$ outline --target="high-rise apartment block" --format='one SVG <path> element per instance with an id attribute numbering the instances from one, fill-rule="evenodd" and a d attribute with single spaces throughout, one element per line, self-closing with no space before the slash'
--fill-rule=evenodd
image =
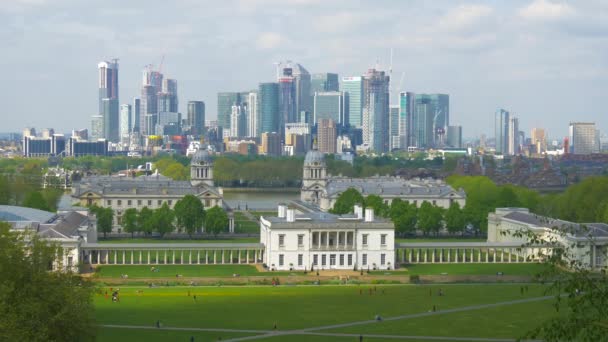
<path id="1" fill-rule="evenodd" d="M 360 76 L 356 76 L 352 77 L 343 77 L 341 85 L 341 91 L 348 94 L 348 104 L 349 102 L 348 111 L 348 121 L 351 126 L 358 128 L 362 128 L 362 118 L 363 102 L 364 98 L 363 93 L 363 78 Z"/>
<path id="2" fill-rule="evenodd" d="M 274 132 L 265 132 L 261 134 L 261 145 L 260 154 L 264 154 L 270 156 L 278 156 L 282 155 L 281 138 L 278 133 Z"/>
<path id="3" fill-rule="evenodd" d="M 336 121 L 329 119 L 320 119 L 318 123 L 317 134 L 317 143 L 319 152 L 336 154 L 337 132 Z"/>
<path id="4" fill-rule="evenodd" d="M 448 126 L 447 133 L 447 140 L 446 144 L 448 147 L 455 148 L 462 148 L 462 126 Z"/>
<path id="5" fill-rule="evenodd" d="M 545 131 L 543 128 L 533 128 L 531 131 L 531 143 L 534 147 L 534 149 L 535 153 L 539 154 L 544 153 L 547 149 L 547 143 L 546 139 L 547 139 Z"/>
<path id="6" fill-rule="evenodd" d="M 129 133 L 132 133 L 132 106 L 129 104 L 122 104 L 120 107 L 120 140 L 124 140 L 126 137 L 128 142 Z"/>
<path id="7" fill-rule="evenodd" d="M 243 137 L 247 135 L 247 127 L 246 106 L 234 105 L 232 107 L 231 119 L 230 132 L 230 137 L 236 138 Z"/>
<path id="8" fill-rule="evenodd" d="M 569 127 L 569 131 L 570 153 L 577 154 L 589 154 L 597 152 L 596 143 L 596 132 L 595 123 L 583 122 L 572 122 Z"/>
<path id="9" fill-rule="evenodd" d="M 98 63 L 98 90 L 99 110 L 98 114 L 102 117 L 102 133 L 103 137 L 116 143 L 119 139 L 119 101 L 118 74 L 118 59 L 113 59 L 111 62 L 105 61 Z"/>
<path id="10" fill-rule="evenodd" d="M 381 153 L 389 151 L 389 88 L 390 77 L 383 72 L 373 69 L 369 69 L 367 73 L 363 76 L 363 114 L 362 118 L 363 138 L 363 143 L 368 145 L 370 150 Z"/>
<path id="11" fill-rule="evenodd" d="M 247 112 L 247 137 L 257 137 L 259 134 L 259 124 L 258 101 L 258 95 L 257 91 L 253 91 L 248 94 L 247 100 L 248 105 Z"/>
<path id="12" fill-rule="evenodd" d="M 508 137 L 508 150 L 507 155 L 515 155 L 519 154 L 520 150 L 519 149 L 520 145 L 519 122 L 518 118 L 512 116 L 509 118 Z"/>

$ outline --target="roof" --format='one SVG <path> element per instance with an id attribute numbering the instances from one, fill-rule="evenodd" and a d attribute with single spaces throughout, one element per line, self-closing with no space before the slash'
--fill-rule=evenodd
<path id="1" fill-rule="evenodd" d="M 212 161 L 209 152 L 205 149 L 198 149 L 194 154 L 191 161 L 191 164 L 202 164 L 211 163 Z"/>
<path id="2" fill-rule="evenodd" d="M 434 197 L 436 198 L 447 197 L 452 194 L 457 195 L 457 198 L 465 198 L 466 194 L 462 189 L 456 191 L 449 185 L 440 180 L 428 179 L 412 179 L 408 180 L 400 177 L 376 176 L 377 177 L 361 178 L 331 177 L 328 181 L 326 189 L 327 193 L 327 197 L 336 197 L 341 193 L 350 188 L 354 188 L 364 196 L 373 195 L 406 197 L 410 196 L 418 198 L 423 197 Z"/>
<path id="3" fill-rule="evenodd" d="M 307 165 L 316 163 L 321 164 L 325 164 L 325 158 L 324 154 L 319 151 L 315 150 L 311 150 L 307 152 L 305 157 L 304 164 Z"/>
<path id="4" fill-rule="evenodd" d="M 103 176 L 93 176 L 84 178 L 73 185 L 72 194 L 73 197 L 79 197 L 83 196 L 88 192 L 94 193 L 100 195 L 162 196 L 177 196 L 181 197 L 189 194 L 196 195 L 206 192 L 210 192 L 219 196 L 217 189 L 208 185 L 203 183 L 196 186 L 192 185 L 189 181 L 176 181 L 161 175 L 152 175 L 150 176 L 142 176 L 133 178 L 129 177 Z"/>
<path id="5" fill-rule="evenodd" d="M 5 221 L 21 221 L 40 222 L 44 223 L 49 221 L 57 215 L 54 213 L 32 208 L 22 207 L 16 206 L 0 205 L 0 220 Z"/>
<path id="6" fill-rule="evenodd" d="M 303 214 L 295 215 L 295 222 L 288 222 L 286 218 L 282 218 L 273 216 L 264 216 L 263 219 L 270 223 L 270 228 L 317 229 L 335 228 L 350 229 L 356 228 L 375 229 L 394 229 L 394 224 L 390 221 L 376 216 L 373 221 L 368 222 L 358 218 L 354 214 L 336 215 L 324 212 L 316 211 L 314 212 L 308 212 Z"/>
<path id="7" fill-rule="evenodd" d="M 523 211 L 513 211 L 503 216 L 503 218 L 543 228 L 552 229 L 556 228 L 565 230 L 570 235 L 581 238 L 596 237 L 608 238 L 608 224 L 602 223 L 577 223 L 551 218 L 530 213 Z"/>

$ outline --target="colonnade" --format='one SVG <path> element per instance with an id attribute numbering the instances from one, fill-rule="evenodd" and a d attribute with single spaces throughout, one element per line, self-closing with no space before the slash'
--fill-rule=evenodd
<path id="1" fill-rule="evenodd" d="M 234 249 L 230 248 L 180 249 L 165 248 L 147 249 L 109 248 L 87 248 L 85 251 L 85 258 L 89 258 L 85 262 L 98 265 L 104 264 L 111 265 L 155 265 L 160 264 L 183 265 L 210 264 L 251 264 L 260 263 L 263 257 L 264 251 L 262 248 L 238 248 Z"/>
<path id="2" fill-rule="evenodd" d="M 321 231 L 317 232 L 313 232 L 311 236 L 312 236 L 311 246 L 313 250 L 325 250 L 334 249 L 343 250 L 354 249 L 355 245 L 355 236 L 354 232 L 350 231 Z"/>
<path id="3" fill-rule="evenodd" d="M 477 246 L 450 248 L 452 247 L 422 246 L 418 247 L 412 246 L 404 247 L 396 246 L 395 251 L 396 263 L 499 263 L 514 263 L 537 262 L 540 248 L 536 247 L 497 247 Z"/>

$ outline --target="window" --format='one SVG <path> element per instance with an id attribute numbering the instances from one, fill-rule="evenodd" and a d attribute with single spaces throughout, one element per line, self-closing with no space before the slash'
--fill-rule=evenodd
<path id="1" fill-rule="evenodd" d="M 362 237 L 362 244 L 363 246 L 367 246 L 368 244 L 368 234 L 363 234 Z"/>
<path id="2" fill-rule="evenodd" d="M 142 205 L 142 200 L 137 200 L 137 205 L 140 206 Z"/>
<path id="3" fill-rule="evenodd" d="M 326 256 L 324 253 L 322 256 L 322 266 L 325 266 L 326 264 Z"/>
<path id="4" fill-rule="evenodd" d="M 305 244 L 303 244 L 304 235 L 302 234 L 298 234 L 298 246 L 301 247 Z"/>
<path id="5" fill-rule="evenodd" d="M 331 254 L 330 257 L 330 266 L 335 266 L 336 264 L 336 254 Z"/>
<path id="6" fill-rule="evenodd" d="M 315 254 L 313 256 L 313 265 L 316 266 L 318 265 L 318 256 L 319 255 Z"/>
<path id="7" fill-rule="evenodd" d="M 280 247 L 284 247 L 285 240 L 285 236 L 284 234 L 280 234 L 279 237 L 279 245 Z"/>
<path id="8" fill-rule="evenodd" d="M 122 200 L 117 200 L 117 205 L 120 206 L 122 205 Z"/>
<path id="9" fill-rule="evenodd" d="M 386 240 L 387 234 L 381 234 L 381 245 L 384 246 L 386 245 Z"/>
<path id="10" fill-rule="evenodd" d="M 127 202 L 128 206 L 131 206 L 132 204 L 132 200 L 128 200 Z"/>
<path id="11" fill-rule="evenodd" d="M 386 261 L 386 254 L 381 254 L 381 260 L 380 264 L 383 265 L 385 265 Z"/>
<path id="12" fill-rule="evenodd" d="M 362 265 L 365 266 L 367 265 L 367 254 L 362 254 Z"/>
<path id="13" fill-rule="evenodd" d="M 112 205 L 112 200 L 107 200 L 106 203 L 109 207 L 110 206 Z"/>
<path id="14" fill-rule="evenodd" d="M 148 206 L 152 206 L 152 200 L 148 200 Z"/>
<path id="15" fill-rule="evenodd" d="M 344 254 L 340 254 L 339 257 L 339 264 L 340 266 L 344 266 Z"/>
<path id="16" fill-rule="evenodd" d="M 348 265 L 351 266 L 352 266 L 352 254 L 349 254 L 347 260 L 348 258 Z"/>
<path id="17" fill-rule="evenodd" d="M 168 205 L 171 206 L 172 204 L 172 200 L 168 200 Z"/>
<path id="18" fill-rule="evenodd" d="M 283 266 L 284 264 L 284 256 L 283 254 L 279 254 L 279 266 Z"/>
<path id="19" fill-rule="evenodd" d="M 303 264 L 303 254 L 298 254 L 298 266 L 302 266 Z"/>
<path id="20" fill-rule="evenodd" d="M 157 200 L 157 205 L 160 206 L 162 205 L 162 200 Z"/>
<path id="21" fill-rule="evenodd" d="M 71 256 L 70 255 L 67 259 L 68 268 L 71 268 L 73 265 L 73 257 Z"/>
<path id="22" fill-rule="evenodd" d="M 435 205 L 436 205 L 436 200 L 432 200 L 432 204 Z"/>

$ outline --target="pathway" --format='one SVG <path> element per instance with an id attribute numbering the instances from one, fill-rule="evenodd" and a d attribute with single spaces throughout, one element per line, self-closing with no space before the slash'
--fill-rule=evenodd
<path id="1" fill-rule="evenodd" d="M 277 336 L 300 335 L 304 335 L 346 337 L 357 337 L 361 335 L 365 337 L 392 339 L 410 339 L 440 341 L 469 341 L 492 342 L 513 342 L 517 339 L 487 338 L 463 337 L 437 336 L 419 336 L 397 335 L 369 334 L 336 333 L 324 332 L 319 332 L 319 330 L 325 330 L 377 323 L 376 319 L 352 322 L 301 329 L 279 331 L 267 330 L 241 329 L 201 328 L 162 327 L 161 330 L 192 331 L 229 332 L 240 333 L 254 333 L 259 335 L 240 337 L 227 340 L 225 341 L 241 341 L 261 339 Z M 527 303 L 547 300 L 555 297 L 553 296 L 544 296 L 486 304 L 475 305 L 430 312 L 417 313 L 384 318 L 383 321 L 392 321 L 409 319 L 460 312 L 483 309 L 509 305 Z M 100 325 L 103 327 L 137 329 L 151 329 L 153 330 L 160 329 L 153 326 L 119 325 L 112 324 Z"/>

